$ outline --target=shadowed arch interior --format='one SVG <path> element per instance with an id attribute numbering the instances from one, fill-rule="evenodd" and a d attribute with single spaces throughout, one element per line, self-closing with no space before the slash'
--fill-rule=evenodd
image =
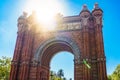
<path id="1" fill-rule="evenodd" d="M 57 53 L 61 51 L 67 51 L 73 53 L 73 52 L 70 46 L 67 45 L 63 43 L 58 43 L 60 42 L 56 43 L 50 46 L 45 50 L 43 56 L 42 54 L 41 65 L 48 66 L 50 65 L 50 62 L 53 56 Z"/>
<path id="2" fill-rule="evenodd" d="M 42 44 L 40 46 L 37 50 L 36 54 L 35 54 L 33 62 L 36 62 L 38 65 L 38 72 L 41 73 L 41 69 L 42 70 L 47 73 L 49 73 L 45 75 L 49 77 L 50 65 L 51 60 L 54 55 L 61 51 L 67 51 L 73 54 L 74 58 L 74 67 L 75 68 L 75 66 L 76 66 L 75 64 L 81 62 L 79 61 L 80 57 L 80 53 L 79 49 L 80 50 L 78 46 L 75 41 L 70 38 L 66 37 L 59 37 L 61 36 L 57 37 L 59 36 L 55 37 L 51 39 L 50 39 L 47 41 L 46 41 Z M 74 73 L 75 76 L 76 73 Z M 74 69 L 75 70 L 76 70 L 76 69 Z M 77 71 L 74 71 L 75 72 Z"/>
<path id="3" fill-rule="evenodd" d="M 47 54 L 51 55 L 51 58 L 53 54 L 60 51 L 68 51 L 74 54 L 75 61 L 76 60 L 80 61 L 79 60 L 80 56 L 80 51 L 78 50 L 80 50 L 76 43 L 75 42 L 75 41 L 70 38 L 66 37 L 62 37 L 59 36 L 52 38 L 46 41 L 42 44 L 40 46 L 37 50 L 34 56 L 33 61 L 38 61 L 40 64 L 41 66 L 42 59 L 44 55 L 44 58 L 49 58 L 46 56 L 49 56 L 45 54 Z M 45 66 L 45 61 L 44 64 Z M 52 50 L 54 51 L 51 51 Z"/>

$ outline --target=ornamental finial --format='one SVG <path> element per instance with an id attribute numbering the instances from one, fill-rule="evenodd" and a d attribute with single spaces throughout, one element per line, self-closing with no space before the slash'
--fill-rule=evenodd
<path id="1" fill-rule="evenodd" d="M 84 4 L 82 10 L 88 10 L 87 6 L 88 5 Z"/>
<path id="2" fill-rule="evenodd" d="M 99 6 L 97 2 L 94 4 L 94 9 L 99 9 Z"/>

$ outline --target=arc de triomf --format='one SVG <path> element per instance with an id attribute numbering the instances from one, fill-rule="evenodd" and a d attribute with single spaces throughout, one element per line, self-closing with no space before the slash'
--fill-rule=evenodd
<path id="1" fill-rule="evenodd" d="M 31 15 L 27 17 L 25 12 L 22 16 L 21 15 L 18 19 L 18 28 L 16 44 L 15 48 L 14 55 L 11 66 L 10 79 L 8 80 L 49 80 L 50 72 L 50 61 L 53 56 L 58 52 L 63 51 L 67 51 L 73 54 L 74 56 L 74 80 L 107 80 L 106 65 L 106 58 L 104 52 L 103 38 L 102 31 L 102 18 L 103 12 L 101 8 L 99 8 L 98 4 L 95 4 L 94 8 L 91 13 L 88 9 L 86 5 L 84 5 L 79 15 L 65 17 L 59 16 L 58 26 L 57 24 L 55 31 L 42 32 L 42 25 L 36 23 L 34 16 L 34 14 L 31 14 Z M 86 66 L 83 62 L 84 58 L 91 67 L 90 69 L 86 67 Z M 39 25 L 40 29 L 37 29 Z"/>

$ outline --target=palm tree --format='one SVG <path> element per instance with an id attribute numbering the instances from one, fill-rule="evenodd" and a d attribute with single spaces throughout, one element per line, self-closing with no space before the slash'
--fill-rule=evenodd
<path id="1" fill-rule="evenodd" d="M 67 80 L 64 76 L 63 80 Z"/>
<path id="2" fill-rule="evenodd" d="M 64 77 L 64 73 L 62 69 L 60 69 L 57 74 L 58 76 L 59 78 L 60 76 L 60 80 L 62 80 L 62 77 Z"/>

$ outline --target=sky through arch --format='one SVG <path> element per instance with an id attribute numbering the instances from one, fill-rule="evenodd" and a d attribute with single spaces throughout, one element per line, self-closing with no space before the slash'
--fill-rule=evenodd
<path id="1" fill-rule="evenodd" d="M 71 77 L 72 79 L 73 80 L 74 80 L 74 55 L 71 53 L 66 51 L 62 51 L 57 53 L 52 57 L 52 59 L 50 63 L 50 70 L 57 72 L 58 72 L 59 69 L 63 69 L 64 73 L 64 76 L 69 80 Z M 69 67 L 68 68 L 68 66 L 69 66 Z"/>

